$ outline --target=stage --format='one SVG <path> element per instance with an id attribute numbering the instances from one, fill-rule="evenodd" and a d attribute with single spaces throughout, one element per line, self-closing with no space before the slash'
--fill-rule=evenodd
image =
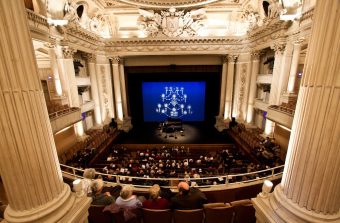
<path id="1" fill-rule="evenodd" d="M 128 133 L 123 133 L 115 143 L 120 144 L 169 144 L 167 143 L 174 144 L 217 144 L 232 143 L 232 141 L 229 137 L 225 132 L 218 132 L 214 127 L 203 122 L 193 122 L 183 123 L 181 128 L 174 129 L 173 131 L 165 130 L 161 127 L 162 123 L 158 123 L 143 123 L 138 125 L 134 125 L 133 129 Z"/>

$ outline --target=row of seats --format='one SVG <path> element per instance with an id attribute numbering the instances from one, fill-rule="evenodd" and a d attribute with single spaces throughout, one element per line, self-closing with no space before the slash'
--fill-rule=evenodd
<path id="1" fill-rule="evenodd" d="M 113 223 L 111 222 L 120 223 L 160 223 L 158 222 L 167 223 L 241 223 L 256 223 L 255 210 L 250 200 L 248 199 L 229 202 L 231 203 L 211 203 L 205 204 L 203 209 L 183 210 L 173 210 L 167 209 L 159 210 L 147 209 L 143 208 L 139 212 L 135 212 L 138 217 L 125 221 L 124 218 L 124 211 L 123 209 L 117 213 L 112 214 L 109 212 L 102 212 L 104 206 L 91 206 L 89 210 L 89 223 Z"/>

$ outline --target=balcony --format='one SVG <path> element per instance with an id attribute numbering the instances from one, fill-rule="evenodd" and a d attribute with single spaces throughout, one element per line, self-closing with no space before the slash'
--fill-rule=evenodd
<path id="1" fill-rule="evenodd" d="M 90 86 L 91 84 L 90 77 L 82 76 L 76 76 L 76 80 L 77 86 Z"/>
<path id="2" fill-rule="evenodd" d="M 288 128 L 291 129 L 294 115 L 294 109 L 290 109 L 285 107 L 274 105 L 272 105 L 268 107 L 267 116 L 267 118 Z"/>
<path id="3" fill-rule="evenodd" d="M 49 25 L 45 16 L 40 15 L 29 9 L 26 9 L 27 16 L 28 20 L 28 22 L 32 37 L 39 39 L 48 40 L 49 32 Z"/>
<path id="4" fill-rule="evenodd" d="M 257 82 L 259 84 L 271 84 L 272 80 L 272 76 L 274 75 L 270 74 L 259 74 L 257 77 L 256 83 Z"/>
<path id="5" fill-rule="evenodd" d="M 49 114 L 50 121 L 53 133 L 55 133 L 61 130 L 82 120 L 81 112 L 80 108 L 78 108 L 72 107 L 74 108 L 69 108 L 56 112 Z"/>
<path id="6" fill-rule="evenodd" d="M 255 99 L 255 102 L 254 107 L 263 111 L 267 111 L 268 110 L 268 106 L 269 106 L 268 102 L 264 101 L 262 100 L 264 99 Z"/>

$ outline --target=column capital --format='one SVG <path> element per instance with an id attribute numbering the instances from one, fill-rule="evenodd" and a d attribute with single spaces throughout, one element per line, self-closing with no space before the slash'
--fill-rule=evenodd
<path id="1" fill-rule="evenodd" d="M 65 59 L 72 59 L 75 52 L 77 52 L 77 50 L 72 48 L 68 46 L 63 46 L 62 49 L 63 55 Z"/>
<path id="2" fill-rule="evenodd" d="M 222 59 L 221 57 L 222 61 L 222 64 L 228 63 L 228 55 L 222 55 Z"/>
<path id="3" fill-rule="evenodd" d="M 235 63 L 238 57 L 238 55 L 229 55 L 227 56 L 228 58 L 228 62 L 231 63 Z"/>
<path id="4" fill-rule="evenodd" d="M 264 53 L 261 51 L 252 51 L 251 54 L 252 60 L 259 60 L 261 55 Z"/>
<path id="5" fill-rule="evenodd" d="M 95 63 L 96 61 L 96 55 L 91 53 L 85 53 L 84 52 L 83 57 L 86 58 L 88 63 Z"/>
<path id="6" fill-rule="evenodd" d="M 284 50 L 285 50 L 286 44 L 282 42 L 278 42 L 280 43 L 275 43 L 269 47 L 275 51 L 275 53 L 279 53 L 283 54 Z"/>
<path id="7" fill-rule="evenodd" d="M 123 58 L 118 56 L 116 56 L 108 58 L 112 61 L 112 64 L 117 64 L 118 65 L 123 64 Z"/>
<path id="8" fill-rule="evenodd" d="M 294 40 L 293 44 L 296 45 L 300 45 L 306 40 L 304 39 L 306 38 L 303 37 L 299 38 L 295 40 Z"/>

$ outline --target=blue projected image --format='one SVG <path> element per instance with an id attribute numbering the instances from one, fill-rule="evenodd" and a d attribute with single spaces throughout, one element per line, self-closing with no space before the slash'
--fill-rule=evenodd
<path id="1" fill-rule="evenodd" d="M 204 121 L 205 97 L 205 82 L 142 82 L 143 105 L 144 121 L 163 121 L 169 118 L 174 118 L 181 119 L 184 121 Z"/>

